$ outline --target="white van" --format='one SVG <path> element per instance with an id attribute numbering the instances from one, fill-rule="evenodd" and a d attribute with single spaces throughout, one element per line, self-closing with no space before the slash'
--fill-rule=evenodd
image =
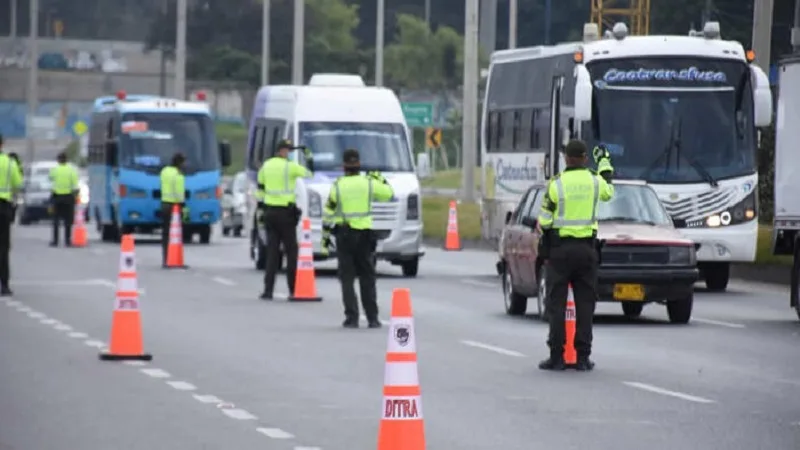
<path id="1" fill-rule="evenodd" d="M 379 170 L 394 188 L 395 201 L 372 203 L 373 229 L 378 233 L 377 258 L 401 266 L 404 276 L 417 276 L 419 260 L 423 255 L 420 186 L 414 166 L 410 133 L 398 98 L 390 89 L 366 86 L 359 75 L 315 74 L 306 86 L 264 86 L 257 93 L 250 124 L 246 166 L 249 178 L 255 186 L 257 173 L 264 161 L 273 155 L 276 144 L 282 139 L 289 139 L 298 144 L 307 146 L 314 153 L 314 178 L 297 181 L 297 206 L 303 211 L 303 217 L 310 217 L 315 260 L 335 259 L 335 252 L 323 256 L 321 244 L 323 208 L 333 181 L 343 174 L 342 155 L 346 149 L 354 148 L 359 151 L 363 170 Z M 252 259 L 260 270 L 265 266 L 265 232 L 255 225 L 254 213 L 248 221 Z M 301 164 L 305 163 L 303 153 L 296 150 L 291 157 Z"/>

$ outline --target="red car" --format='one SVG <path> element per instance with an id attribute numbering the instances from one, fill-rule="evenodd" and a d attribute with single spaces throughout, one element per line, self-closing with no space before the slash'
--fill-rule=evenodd
<path id="1" fill-rule="evenodd" d="M 698 246 L 681 235 L 676 229 L 677 221 L 670 218 L 653 189 L 643 182 L 614 181 L 615 195 L 610 202 L 601 202 L 598 209 L 600 265 L 598 272 L 598 301 L 619 303 L 626 317 L 638 317 L 647 303 L 665 303 L 671 323 L 689 323 L 692 311 L 694 283 L 700 278 L 695 255 Z M 505 227 L 500 240 L 497 270 L 501 278 L 506 312 L 510 315 L 523 315 L 527 312 L 528 298 L 535 298 L 539 317 L 546 319 L 547 289 L 547 265 L 538 255 L 538 245 L 541 232 L 536 221 L 544 196 L 545 184 L 533 185 L 521 198 L 515 210 L 507 214 Z"/>

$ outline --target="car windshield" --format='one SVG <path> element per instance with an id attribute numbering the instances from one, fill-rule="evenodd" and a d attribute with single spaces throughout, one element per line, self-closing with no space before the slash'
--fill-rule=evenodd
<path id="1" fill-rule="evenodd" d="M 122 116 L 121 131 L 120 154 L 121 166 L 156 173 L 169 163 L 177 152 L 183 153 L 187 159 L 183 170 L 188 174 L 204 171 L 219 170 L 220 164 L 212 121 L 210 117 L 200 114 L 160 113 L 129 113 Z"/>
<path id="2" fill-rule="evenodd" d="M 51 183 L 48 175 L 43 176 L 40 174 L 38 175 L 31 176 L 28 180 L 26 189 L 31 192 L 45 191 L 49 191 L 51 187 Z"/>
<path id="3" fill-rule="evenodd" d="M 672 221 L 660 201 L 656 193 L 651 187 L 644 185 L 637 185 L 615 184 L 615 195 L 609 202 L 599 202 L 597 218 L 599 222 L 611 222 L 616 221 L 620 222 L 641 223 L 657 225 L 671 225 Z"/>
<path id="4" fill-rule="evenodd" d="M 752 116 L 752 92 L 749 68 L 742 62 L 730 60 L 675 58 L 634 58 L 621 60 L 595 62 L 588 64 L 595 86 L 595 112 L 591 125 L 584 126 L 584 137 L 592 144 L 605 143 L 612 154 L 616 178 L 641 179 L 654 183 L 686 183 L 707 182 L 714 185 L 716 180 L 755 173 L 756 169 L 755 150 L 755 129 Z"/>
<path id="5" fill-rule="evenodd" d="M 301 122 L 299 128 L 299 143 L 308 147 L 314 153 L 314 170 L 342 171 L 342 157 L 345 150 L 354 149 L 359 151 L 362 168 L 366 170 L 377 170 L 389 172 L 412 172 L 413 168 L 405 127 L 401 124 L 389 123 L 313 122 Z"/>
<path id="6" fill-rule="evenodd" d="M 48 177 L 51 169 L 51 167 L 38 167 L 33 169 L 32 173 L 30 175 L 31 178 Z"/>

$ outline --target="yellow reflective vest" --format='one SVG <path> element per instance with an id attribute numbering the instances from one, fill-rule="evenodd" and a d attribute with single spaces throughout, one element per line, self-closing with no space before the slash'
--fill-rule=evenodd
<path id="1" fill-rule="evenodd" d="M 264 163 L 259 171 L 257 178 L 258 189 L 263 192 L 263 203 L 269 206 L 286 206 L 296 202 L 296 196 L 295 191 L 297 178 L 309 178 L 312 174 L 307 168 L 285 158 L 277 156 L 269 159 Z M 259 194 L 257 190 L 256 198 Z"/>
<path id="2" fill-rule="evenodd" d="M 337 179 L 332 186 L 328 199 L 325 206 L 324 219 L 327 223 L 338 224 L 347 223 L 350 228 L 358 230 L 367 230 L 372 228 L 373 221 L 372 214 L 372 201 L 389 201 L 393 196 L 393 190 L 389 184 L 382 183 L 362 175 L 346 175 Z"/>
<path id="3" fill-rule="evenodd" d="M 60 163 L 49 171 L 49 177 L 52 185 L 51 190 L 55 195 L 68 195 L 78 190 L 78 174 L 76 169 L 67 163 Z"/>
<path id="4" fill-rule="evenodd" d="M 185 202 L 185 177 L 180 171 L 180 170 L 173 166 L 165 166 L 160 173 L 161 195 L 161 201 L 164 203 L 177 204 Z"/>
<path id="5" fill-rule="evenodd" d="M 0 199 L 10 202 L 13 194 L 21 188 L 23 183 L 23 179 L 22 172 L 17 163 L 5 154 L 0 154 Z"/>
<path id="6" fill-rule="evenodd" d="M 589 238 L 595 235 L 598 228 L 596 216 L 599 201 L 608 201 L 614 196 L 614 186 L 587 168 L 568 168 L 549 183 L 544 201 L 538 217 L 538 222 L 543 229 L 557 229 L 560 237 L 583 238 Z"/>

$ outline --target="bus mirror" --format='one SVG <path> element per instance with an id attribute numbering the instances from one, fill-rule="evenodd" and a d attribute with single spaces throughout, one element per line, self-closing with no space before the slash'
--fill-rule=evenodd
<path id="1" fill-rule="evenodd" d="M 588 70 L 584 66 L 580 65 L 576 67 L 575 105 L 575 120 L 582 122 L 592 120 L 592 106 L 593 88 Z"/>
<path id="2" fill-rule="evenodd" d="M 219 143 L 220 162 L 223 167 L 229 167 L 231 164 L 231 148 L 230 143 L 226 141 L 223 141 Z"/>
<path id="3" fill-rule="evenodd" d="M 105 157 L 107 165 L 113 167 L 117 166 L 118 158 L 118 147 L 116 141 L 108 141 L 105 145 Z"/>
<path id="4" fill-rule="evenodd" d="M 762 69 L 755 65 L 751 65 L 753 86 L 754 114 L 754 125 L 757 127 L 765 127 L 770 125 L 772 121 L 773 104 L 773 99 L 769 84 L 769 79 Z"/>

